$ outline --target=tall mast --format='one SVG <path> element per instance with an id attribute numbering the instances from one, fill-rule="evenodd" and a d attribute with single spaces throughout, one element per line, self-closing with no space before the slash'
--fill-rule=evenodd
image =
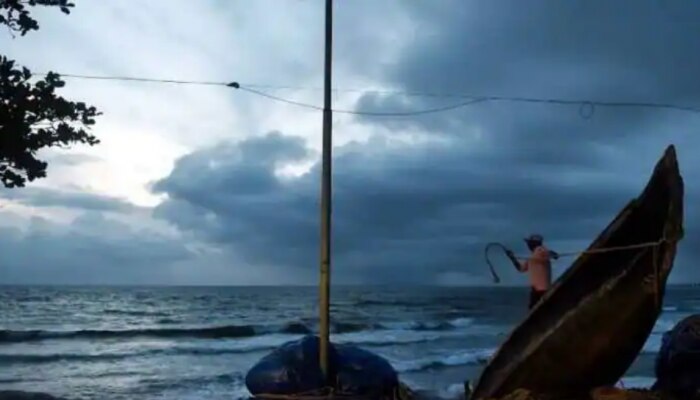
<path id="1" fill-rule="evenodd" d="M 332 0 L 326 0 L 325 19 L 325 49 L 324 82 L 323 134 L 322 153 L 321 211 L 321 226 L 319 311 L 320 315 L 320 352 L 320 365 L 325 377 L 328 378 L 329 364 L 329 329 L 331 246 L 331 195 L 332 127 L 331 94 L 332 46 Z"/>

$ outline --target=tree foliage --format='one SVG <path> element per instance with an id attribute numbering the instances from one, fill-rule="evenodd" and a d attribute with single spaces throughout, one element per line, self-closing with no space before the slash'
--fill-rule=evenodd
<path id="1" fill-rule="evenodd" d="M 27 6 L 51 6 L 58 7 L 64 14 L 70 14 L 70 9 L 75 5 L 67 0 L 0 0 L 0 24 L 4 24 L 9 28 L 11 32 L 17 32 L 23 35 L 32 30 L 38 30 L 39 26 L 37 21 L 31 17 Z"/>
<path id="2" fill-rule="evenodd" d="M 30 70 L 25 67 L 16 66 L 14 61 L 0 54 L 0 179 L 6 188 L 23 187 L 27 181 L 46 177 L 47 163 L 36 158 L 37 152 L 43 148 L 56 147 L 65 147 L 79 143 L 93 145 L 99 143 L 96 137 L 88 133 L 89 128 L 95 124 L 95 117 L 101 114 L 93 106 L 89 106 L 82 102 L 72 102 L 57 95 L 55 91 L 65 85 L 58 74 L 50 72 L 42 79 L 34 79 Z M 6 25 L 11 31 L 23 35 L 32 30 L 38 30 L 39 26 L 37 21 L 31 17 L 28 6 L 50 6 L 57 7 L 64 13 L 68 14 L 74 5 L 67 0 L 0 0 L 0 24 Z"/>

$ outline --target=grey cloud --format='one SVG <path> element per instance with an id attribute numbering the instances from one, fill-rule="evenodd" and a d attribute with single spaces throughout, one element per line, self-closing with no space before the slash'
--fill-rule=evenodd
<path id="1" fill-rule="evenodd" d="M 193 256 L 183 242 L 148 230 L 137 230 L 115 220 L 106 218 L 99 212 L 86 212 L 67 226 L 40 218 L 34 218 L 26 229 L 15 228 L 4 226 L 0 227 L 0 254 L 4 255 L 0 269 L 0 281 L 4 283 L 41 284 L 154 284 L 173 283 L 170 269 L 174 263 L 187 260 Z"/>
<path id="2" fill-rule="evenodd" d="M 396 145 L 377 136 L 366 143 L 353 143 L 336 149 L 334 169 L 333 282 L 406 283 L 444 282 L 456 276 L 469 277 L 475 284 L 488 281 L 482 250 L 488 241 L 501 241 L 522 251 L 521 236 L 539 230 L 558 251 L 583 249 L 627 201 L 638 194 L 666 144 L 676 142 L 687 187 L 687 236 L 682 245 L 674 280 L 700 280 L 700 272 L 691 268 L 700 257 L 700 233 L 694 223 L 700 215 L 696 183 L 700 174 L 692 153 L 700 144 L 697 115 L 650 109 L 613 109 L 597 107 L 591 120 L 580 118 L 578 107 L 497 102 L 488 102 L 448 112 L 405 118 L 358 118 L 368 128 L 382 127 L 397 135 L 418 129 L 434 140 L 426 144 Z M 445 0 L 438 2 L 397 1 L 337 3 L 336 51 L 338 86 L 344 86 L 342 78 L 413 91 L 606 100 L 675 102 L 698 106 L 700 54 L 696 51 L 700 35 L 700 5 L 692 2 L 624 1 L 529 1 L 526 7 L 516 0 L 471 1 Z M 275 134 L 195 151 L 178 160 L 172 173 L 153 186 L 155 191 L 169 196 L 153 213 L 213 247 L 221 247 L 220 276 L 226 276 L 224 269 L 237 270 L 236 279 L 244 279 L 242 266 L 266 283 L 298 282 L 301 276 L 314 284 L 318 262 L 320 172 L 318 164 L 298 178 L 279 178 L 273 171 L 286 164 L 315 158 L 301 139 Z M 5 229 L 2 254 L 13 250 L 23 258 L 13 262 L 10 276 L 19 277 L 19 267 L 60 281 L 58 266 L 95 280 L 157 280 L 153 265 L 167 265 L 188 256 L 181 243 L 87 219 L 76 221 L 70 231 L 36 226 L 27 233 Z M 264 82 L 272 71 L 282 82 L 292 75 L 301 84 L 320 74 L 321 25 L 307 24 L 314 33 L 288 39 L 305 41 L 302 48 L 319 50 L 317 62 L 280 39 L 286 32 L 267 39 L 246 37 L 234 53 L 223 54 L 218 77 L 230 73 L 232 60 L 290 59 L 293 64 L 253 63 L 233 68 L 252 82 Z M 462 99 L 394 96 L 369 92 L 357 103 L 357 109 L 379 111 L 414 110 L 452 104 Z M 122 209 L 120 201 L 37 193 L 16 198 L 28 204 L 49 204 L 106 211 Z M 501 258 L 502 274 L 507 282 L 523 282 Z M 319 7 L 305 9 L 303 22 L 321 21 Z M 224 7 L 242 23 L 250 24 L 252 14 Z M 105 255 L 80 258 L 80 253 L 91 249 Z M 200 132 L 204 118 L 189 118 Z M 260 59 L 254 54 L 259 48 L 271 49 Z M 45 252 L 37 254 L 32 242 L 43 244 Z M 210 19 L 197 25 L 208 33 Z M 108 232 L 123 232 L 121 239 L 107 236 Z M 237 102 L 239 114 L 248 115 L 247 110 Z M 229 125 L 217 123 L 213 129 L 224 130 Z M 204 53 L 216 52 L 217 42 Z M 162 61 L 163 54 L 147 55 Z M 171 48 L 170 56 L 183 53 Z"/>
<path id="3" fill-rule="evenodd" d="M 521 246 L 521 237 L 533 230 L 539 230 L 554 243 L 570 242 L 585 246 L 629 200 L 641 191 L 642 186 L 633 181 L 607 176 L 604 171 L 592 171 L 590 179 L 595 185 L 561 185 L 568 169 L 549 170 L 528 179 L 526 174 L 463 157 L 470 150 L 460 143 L 394 147 L 379 140 L 364 144 L 352 144 L 338 149 L 334 162 L 334 193 L 333 224 L 334 278 L 339 282 L 392 283 L 423 283 L 440 281 L 442 275 L 469 273 L 475 282 L 487 282 L 482 250 L 488 241 L 504 241 L 513 246 Z M 237 145 L 223 145 L 190 154 L 177 163 L 173 173 L 155 186 L 170 198 L 156 208 L 155 214 L 204 239 L 230 249 L 251 265 L 281 265 L 304 274 L 314 271 L 317 264 L 319 231 L 318 186 L 318 163 L 307 173 L 290 181 L 275 178 L 273 159 L 253 167 L 244 164 L 245 154 L 230 163 L 230 154 L 268 146 L 276 148 L 286 142 L 290 152 L 299 150 L 300 144 L 276 134 L 246 140 Z M 224 178 L 259 188 L 255 180 L 275 181 L 263 191 L 251 191 L 247 185 L 219 185 Z M 504 277 L 512 283 L 515 278 L 504 263 Z M 203 166 L 227 163 L 223 168 L 203 168 Z M 652 161 L 647 164 L 647 177 L 654 165 Z"/>
<path id="4" fill-rule="evenodd" d="M 406 46 L 391 68 L 384 69 L 382 77 L 387 85 L 411 92 L 452 93 L 505 96 L 669 103 L 693 106 L 700 106 L 700 82 L 695 71 L 700 70 L 700 54 L 695 50 L 700 39 L 700 4 L 688 2 L 629 1 L 531 1 L 525 8 L 517 1 L 499 0 L 494 2 L 446 1 L 439 7 L 427 2 L 404 2 L 405 10 L 425 27 L 425 33 Z M 464 164 L 478 163 L 481 168 L 505 170 L 520 177 L 513 179 L 530 188 L 516 198 L 507 199 L 506 192 L 500 198 L 506 202 L 517 202 L 540 216 L 545 227 L 551 224 L 568 225 L 571 231 L 590 232 L 578 225 L 575 213 L 580 205 L 609 207 L 606 198 L 642 186 L 651 163 L 670 142 L 678 145 L 683 170 L 688 186 L 686 199 L 688 232 L 679 260 L 678 280 L 700 278 L 700 273 L 689 268 L 700 256 L 696 245 L 700 232 L 693 222 L 700 212 L 697 208 L 698 192 L 693 186 L 700 174 L 700 168 L 693 161 L 693 150 L 700 145 L 698 115 L 666 110 L 594 107 L 592 119 L 580 118 L 578 106 L 567 106 L 498 102 L 486 102 L 450 112 L 406 119 L 362 119 L 367 124 L 384 126 L 398 131 L 418 128 L 431 135 L 464 144 Z M 368 93 L 358 101 L 357 109 L 396 111 L 429 108 L 461 100 Z M 574 202 L 568 211 L 557 202 L 563 192 L 573 190 L 582 201 Z M 511 186 L 508 179 L 495 177 L 490 192 Z M 513 211 L 511 231 L 522 229 L 523 220 Z M 547 189 L 539 186 L 532 178 L 546 181 Z M 475 140 L 474 131 L 481 131 L 481 137 Z M 506 207 L 509 213 L 518 206 Z"/>
<path id="5" fill-rule="evenodd" d="M 687 229 L 673 281 L 700 280 L 700 273 L 690 268 L 700 256 L 700 232 L 693 222 L 700 212 L 695 206 L 699 193 L 693 186 L 700 173 L 690 150 L 700 145 L 697 135 L 698 116 L 668 110 L 596 107 L 591 119 L 582 118 L 578 106 L 485 102 L 449 112 L 402 118 L 357 118 L 368 127 L 384 127 L 396 134 L 418 129 L 434 140 L 427 144 L 395 146 L 378 138 L 337 148 L 334 164 L 334 279 L 345 281 L 426 283 L 465 272 L 476 282 L 486 282 L 483 247 L 488 241 L 502 241 L 522 250 L 520 237 L 532 231 L 542 232 L 559 251 L 583 249 L 628 200 L 639 194 L 664 146 L 676 142 L 687 187 Z M 695 71 L 700 70 L 700 56 L 698 52 L 700 6 L 692 3 L 645 1 L 532 1 L 525 7 L 516 0 L 489 1 L 398 2 L 419 30 L 401 43 L 395 59 L 380 70 L 358 67 L 369 78 L 406 91 L 531 97 L 700 104 L 700 84 Z M 308 271 L 317 266 L 319 166 L 295 180 L 280 181 L 273 175 L 272 159 L 251 166 L 238 160 L 219 169 L 197 167 L 212 161 L 225 163 L 226 150 L 216 149 L 189 154 L 190 162 L 182 161 L 158 187 L 171 198 L 156 210 L 157 215 L 243 255 L 248 262 L 285 265 L 297 271 Z M 452 104 L 463 99 L 420 97 L 367 93 L 358 101 L 357 110 L 406 111 Z M 242 143 L 236 151 L 277 140 L 269 136 Z M 362 46 L 349 49 L 348 59 L 365 51 Z M 523 280 L 505 271 L 507 281 Z M 239 183 L 237 187 L 217 183 L 227 180 Z"/>
<path id="6" fill-rule="evenodd" d="M 60 153 L 52 152 L 40 158 L 52 165 L 58 164 L 68 166 L 77 166 L 89 163 L 102 161 L 103 160 L 99 157 L 88 154 L 84 154 L 80 153 L 72 154 Z"/>
<path id="7" fill-rule="evenodd" d="M 35 187 L 27 187 L 16 189 L 0 189 L 0 198 L 11 200 L 27 205 L 43 207 L 61 207 L 97 211 L 111 211 L 120 212 L 135 211 L 140 208 L 125 200 L 108 196 L 95 194 L 79 191 L 66 191 L 54 189 Z"/>

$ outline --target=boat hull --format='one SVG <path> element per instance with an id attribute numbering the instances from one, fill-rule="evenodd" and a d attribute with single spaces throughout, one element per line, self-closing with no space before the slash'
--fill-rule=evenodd
<path id="1" fill-rule="evenodd" d="M 521 387 L 536 393 L 567 394 L 586 392 L 597 386 L 614 385 L 623 375 L 638 355 L 652 330 L 661 310 L 667 278 L 673 266 L 677 243 L 683 232 L 683 183 L 678 167 L 674 148 L 670 146 L 658 163 L 643 193 L 620 212 L 610 224 L 587 249 L 592 250 L 666 240 L 658 246 L 620 250 L 612 252 L 582 254 L 558 280 L 540 302 L 514 330 L 488 364 L 474 387 L 472 399 L 484 399 L 503 396 Z"/>

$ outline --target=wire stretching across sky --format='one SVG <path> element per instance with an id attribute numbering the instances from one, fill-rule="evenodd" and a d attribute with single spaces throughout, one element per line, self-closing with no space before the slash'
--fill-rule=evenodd
<path id="1" fill-rule="evenodd" d="M 444 106 L 419 110 L 387 112 L 355 110 L 332 109 L 334 113 L 381 117 L 406 117 L 443 112 L 461 108 L 484 102 L 506 102 L 531 103 L 578 106 L 580 115 L 584 118 L 590 118 L 597 107 L 651 108 L 672 110 L 685 112 L 700 113 L 700 107 L 694 107 L 669 103 L 592 100 L 524 97 L 514 96 L 482 96 L 463 94 L 429 93 L 366 89 L 348 89 L 334 88 L 333 91 L 340 92 L 373 93 L 395 95 L 410 97 L 461 98 L 467 100 Z M 66 78 L 142 82 L 170 84 L 210 86 L 221 86 L 235 89 L 275 101 L 309 109 L 323 111 L 322 107 L 312 104 L 298 101 L 274 95 L 259 89 L 277 90 L 281 89 L 296 90 L 321 90 L 317 88 L 267 85 L 257 84 L 244 84 L 236 82 L 180 80 L 114 76 L 97 76 L 59 73 L 59 75 Z"/>
<path id="2" fill-rule="evenodd" d="M 403 112 L 399 111 L 395 112 L 378 112 L 355 110 L 351 110 L 333 109 L 332 112 L 337 113 L 370 116 L 411 116 L 441 112 L 464 107 L 485 100 L 477 98 L 472 98 L 472 99 L 455 104 L 435 108 L 412 111 L 407 111 Z M 241 85 L 238 89 L 273 100 L 303 107 L 322 111 L 324 108 L 313 105 L 290 100 L 253 89 Z"/>

